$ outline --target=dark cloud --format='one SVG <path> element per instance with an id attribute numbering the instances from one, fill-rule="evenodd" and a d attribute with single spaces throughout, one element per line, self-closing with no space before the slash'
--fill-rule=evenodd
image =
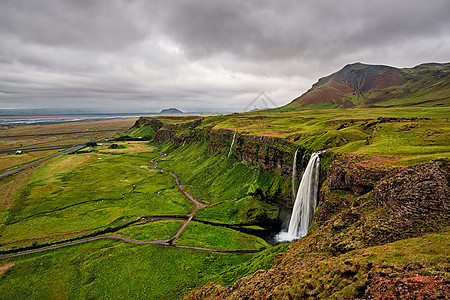
<path id="1" fill-rule="evenodd" d="M 53 47 L 83 49 L 90 49 L 94 51 L 114 51 L 129 46 L 146 37 L 148 31 L 133 18 L 136 14 L 134 6 L 121 1 L 71 1 L 47 0 L 41 1 L 14 0 L 10 1 L 2 1 L 2 16 L 0 20 L 0 32 L 13 37 L 26 44 L 35 44 L 47 47 Z"/>
<path id="2" fill-rule="evenodd" d="M 204 1 L 184 1 L 175 7 L 166 20 L 167 31 L 182 45 L 193 58 L 212 56 L 218 53 L 229 52 L 236 56 L 255 61 L 263 60 L 304 59 L 326 59 L 331 55 L 335 56 L 347 52 L 374 46 L 388 46 L 392 43 L 412 41 L 430 36 L 437 36 L 448 33 L 450 22 L 448 15 L 450 11 L 450 1 L 392 1 L 382 4 L 378 1 L 261 1 Z"/>
<path id="3" fill-rule="evenodd" d="M 175 105 L 183 110 L 214 109 L 241 110 L 263 89 L 280 105 L 287 103 L 307 89 L 320 77 L 335 71 L 347 64 L 357 61 L 406 67 L 429 61 L 447 62 L 450 55 L 450 2 L 446 0 L 398 0 L 386 2 L 353 0 L 339 1 L 313 0 L 304 1 L 284 0 L 279 1 L 259 0 L 240 1 L 200 0 L 155 1 L 133 0 L 85 0 L 81 1 L 57 0 L 2 0 L 0 14 L 0 108 L 25 107 L 113 107 L 119 110 L 134 108 L 157 109 Z"/>

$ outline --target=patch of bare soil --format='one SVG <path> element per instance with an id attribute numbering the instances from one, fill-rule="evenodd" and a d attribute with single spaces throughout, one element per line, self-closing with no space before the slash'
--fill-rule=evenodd
<path id="1" fill-rule="evenodd" d="M 429 276 L 414 274 L 389 274 L 374 272 L 369 274 L 369 279 L 364 294 L 361 299 L 414 299 L 450 299 L 450 289 L 448 280 L 438 276 Z"/>
<path id="2" fill-rule="evenodd" d="M 15 264 L 15 262 L 11 262 L 9 263 L 8 263 L 4 265 L 0 266 L 0 276 L 10 268 L 14 266 Z"/>

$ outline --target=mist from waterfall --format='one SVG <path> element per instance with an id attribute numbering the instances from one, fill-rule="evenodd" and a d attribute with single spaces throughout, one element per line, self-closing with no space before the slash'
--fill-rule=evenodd
<path id="1" fill-rule="evenodd" d="M 234 132 L 233 138 L 232 139 L 232 143 L 231 143 L 228 155 L 228 157 L 230 156 L 233 146 L 235 142 L 236 133 L 238 132 Z"/>
<path id="2" fill-rule="evenodd" d="M 315 209 L 317 205 L 318 185 L 320 166 L 320 156 L 319 158 L 320 152 L 313 153 L 303 174 L 301 182 L 298 189 L 297 194 L 291 216 L 288 231 L 282 231 L 275 237 L 279 242 L 296 240 L 307 235 L 308 228 L 311 223 Z"/>

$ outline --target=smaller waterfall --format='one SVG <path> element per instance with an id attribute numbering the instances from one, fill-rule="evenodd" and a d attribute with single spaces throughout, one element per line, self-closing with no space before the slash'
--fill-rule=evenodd
<path id="1" fill-rule="evenodd" d="M 294 156 L 293 166 L 292 177 L 292 196 L 294 201 L 296 196 L 295 184 L 295 180 L 297 175 L 296 172 L 297 159 L 298 149 L 297 149 Z"/>
<path id="2" fill-rule="evenodd" d="M 238 132 L 235 132 L 232 139 L 232 143 L 231 143 L 228 155 L 228 157 L 230 156 L 233 146 L 235 142 L 236 133 Z"/>
<path id="3" fill-rule="evenodd" d="M 287 232 L 285 231 L 280 232 L 276 237 L 278 241 L 289 241 L 301 238 L 307 235 L 308 228 L 313 218 L 313 214 L 317 204 L 318 185 L 320 161 L 319 156 L 321 152 L 313 153 L 303 174 L 301 182 L 299 186 L 289 224 L 289 228 Z"/>
<path id="4" fill-rule="evenodd" d="M 306 153 L 305 151 L 304 153 L 301 160 L 301 165 L 300 163 L 301 170 L 303 168 L 304 160 Z M 303 176 L 303 173 L 302 174 Z"/>

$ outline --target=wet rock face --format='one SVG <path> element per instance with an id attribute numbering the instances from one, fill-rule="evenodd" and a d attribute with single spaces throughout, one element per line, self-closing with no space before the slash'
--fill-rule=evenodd
<path id="1" fill-rule="evenodd" d="M 426 163 L 410 167 L 393 170 L 387 174 L 384 179 L 379 182 L 374 189 L 373 194 L 378 204 L 387 207 L 393 216 L 399 218 L 404 218 L 409 221 L 422 220 L 426 220 L 437 217 L 447 218 L 450 195 L 448 179 L 448 168 L 441 163 L 435 162 Z"/>

